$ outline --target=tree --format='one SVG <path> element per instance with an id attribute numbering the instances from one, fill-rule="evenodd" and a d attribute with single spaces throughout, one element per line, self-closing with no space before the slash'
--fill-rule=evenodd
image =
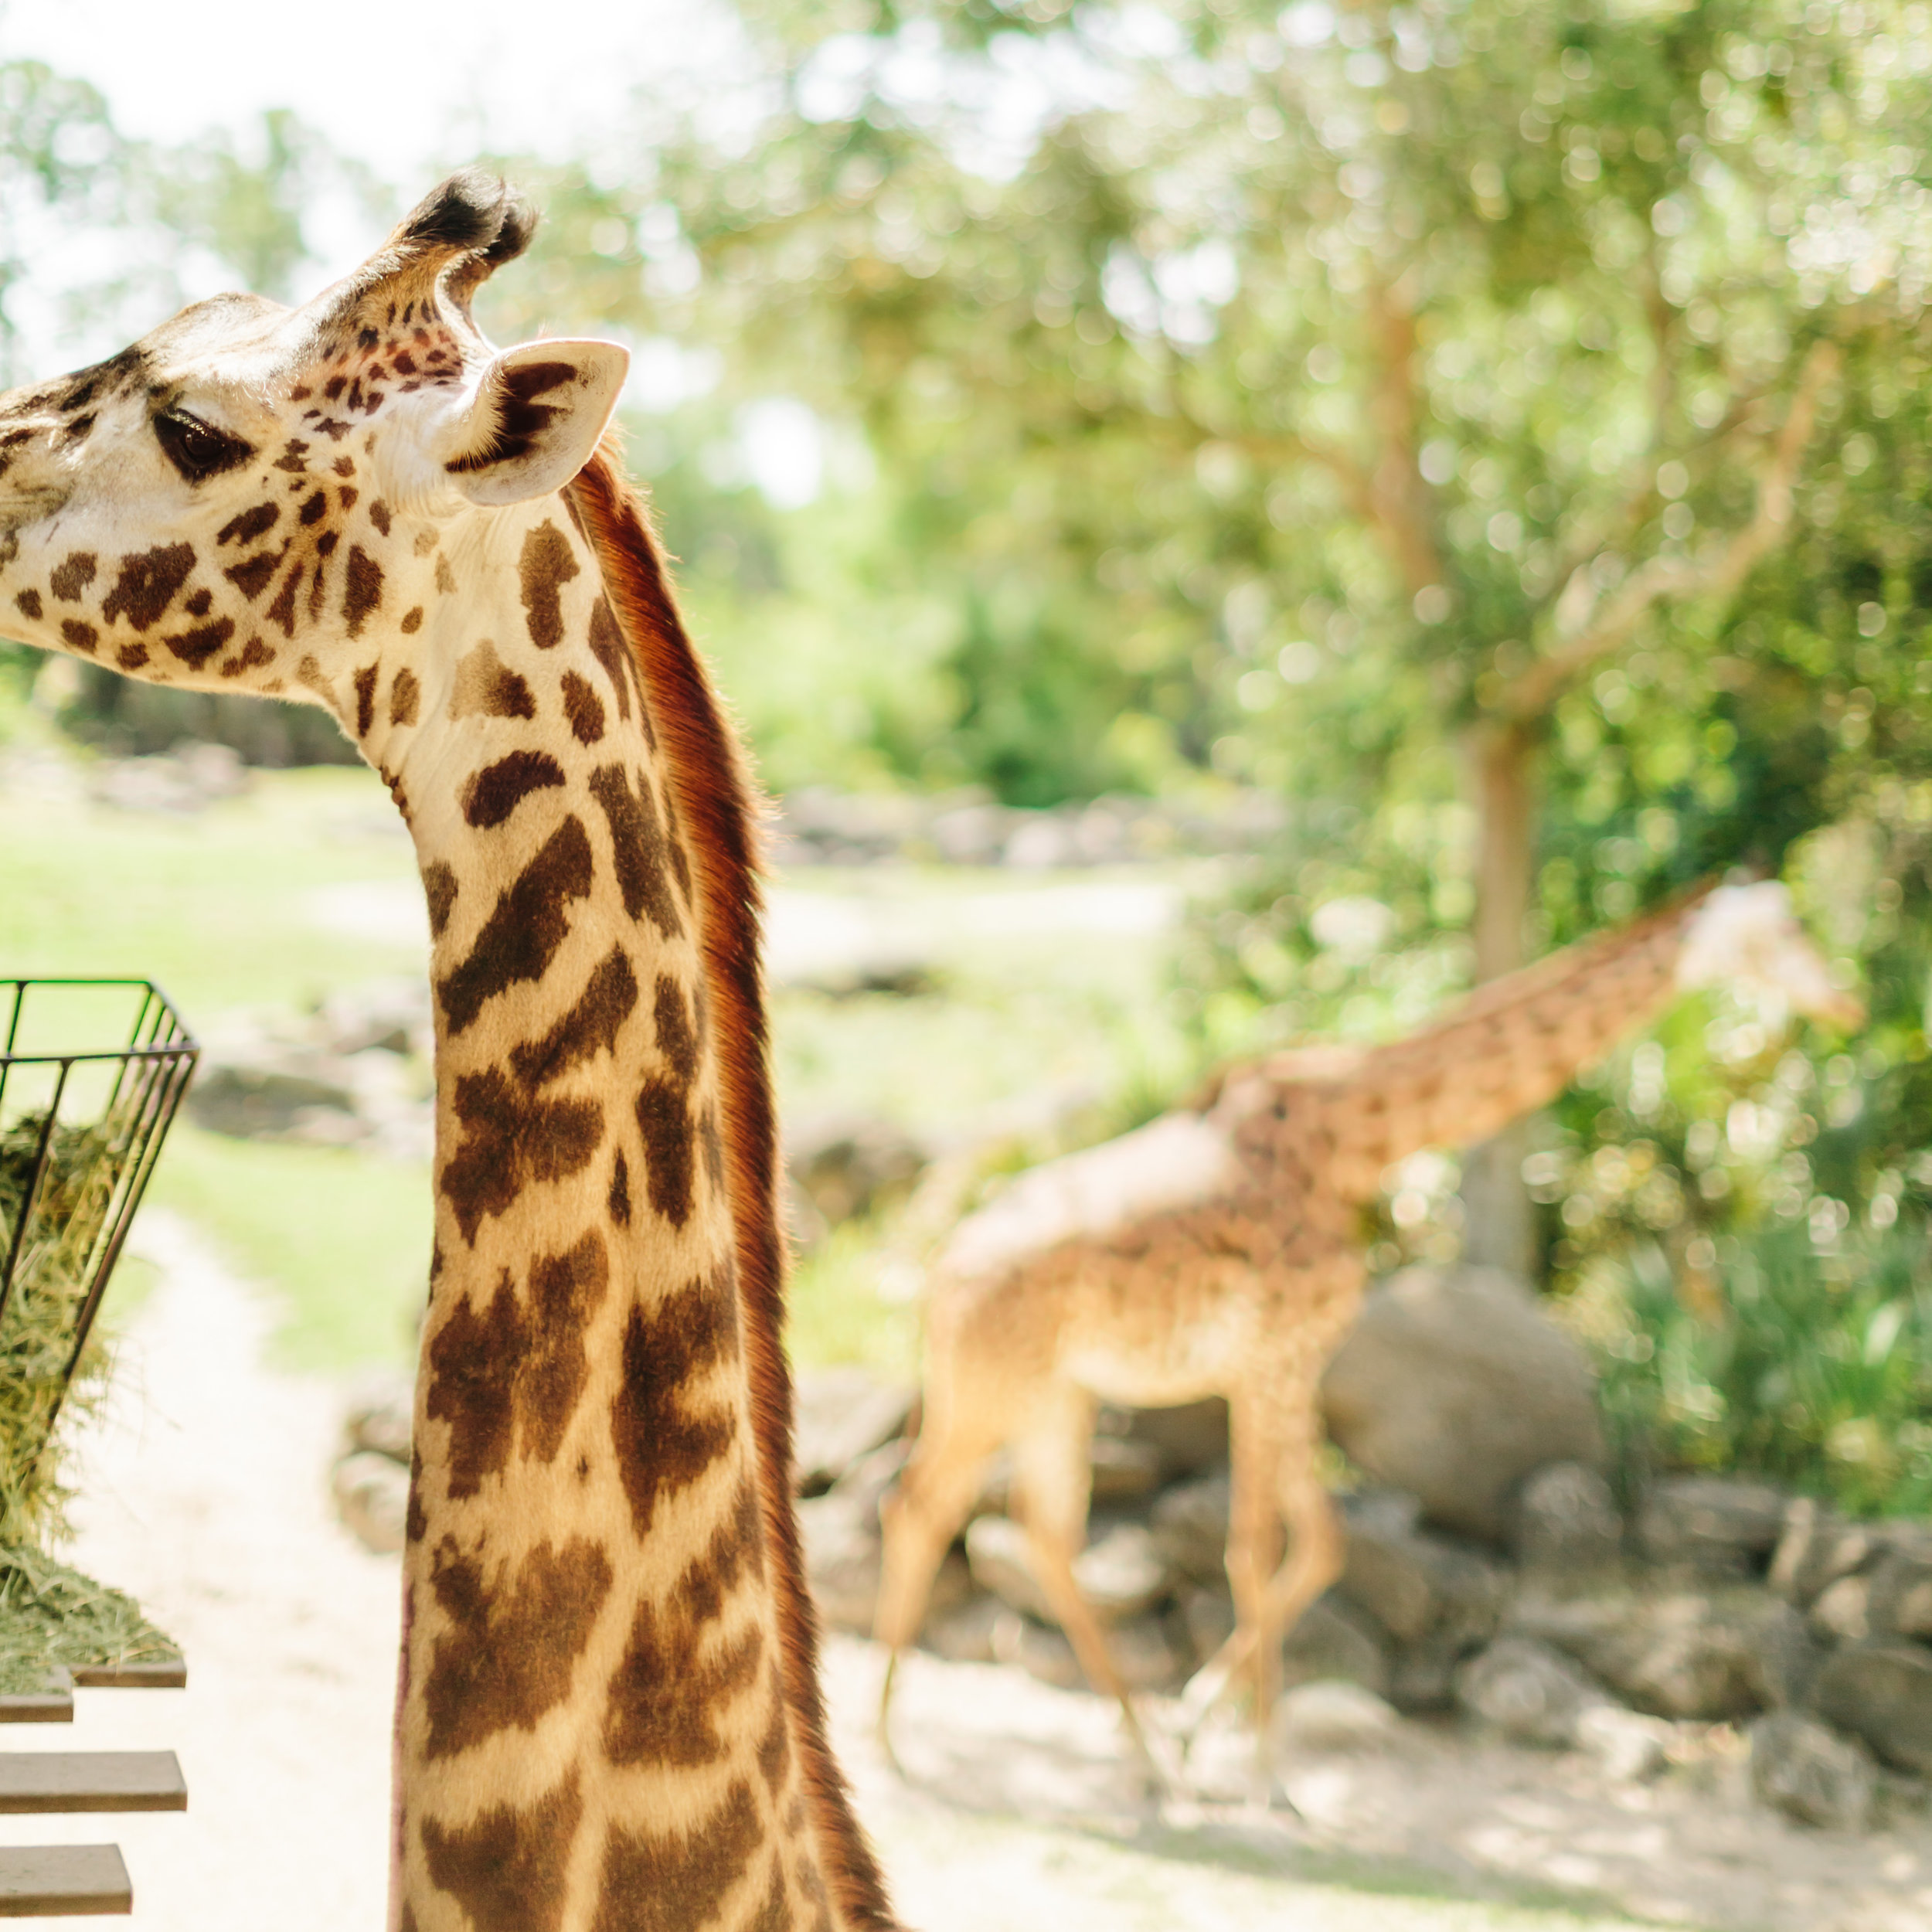
<path id="1" fill-rule="evenodd" d="M 1026 721 L 1063 741 L 1072 714 L 1051 683 L 1060 666 L 1109 721 L 1083 744 L 1138 750 L 1144 772 L 1199 766 L 1321 796 L 1459 790 L 1474 807 L 1474 967 L 1478 978 L 1509 969 L 1553 926 L 1536 889 L 1541 809 L 1564 702 L 1634 657 L 1665 657 L 1692 703 L 1710 695 L 1709 644 L 1725 607 L 1790 531 L 1794 494 L 1841 399 L 1846 351 L 1915 338 L 1928 271 L 1920 147 L 1932 41 L 1918 9 L 1724 0 L 1679 8 L 1464 0 L 1408 6 L 1196 5 L 1124 12 L 968 5 L 762 9 L 764 116 L 722 137 L 693 118 L 662 148 L 655 202 L 703 273 L 669 311 L 750 370 L 860 424 L 883 465 L 906 567 L 944 577 L 962 616 L 948 660 L 960 692 L 953 728 L 1010 796 L 1104 777 L 1104 760 L 1043 757 Z M 1514 1148 L 1484 1219 L 1498 1249 L 1520 1262 L 1528 1228 Z M 1743 828 L 1739 845 L 1703 861 L 1780 856 Z M 1627 883 L 1607 886 L 1598 913 L 1628 912 Z"/>

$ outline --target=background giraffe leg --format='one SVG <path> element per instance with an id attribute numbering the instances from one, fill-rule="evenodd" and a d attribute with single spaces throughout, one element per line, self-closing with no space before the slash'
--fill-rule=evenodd
<path id="1" fill-rule="evenodd" d="M 1312 1385 L 1301 1389 L 1276 1420 L 1286 1422 L 1274 1469 L 1279 1509 L 1291 1534 L 1288 1555 L 1267 1582 L 1257 1619 L 1254 1661 L 1257 1699 L 1254 1713 L 1257 1773 L 1265 1790 L 1274 1788 L 1269 1731 L 1274 1707 L 1280 1692 L 1283 1641 L 1304 1611 L 1342 1573 L 1345 1542 L 1334 1505 L 1320 1479 L 1318 1457 L 1323 1435 Z"/>
<path id="2" fill-rule="evenodd" d="M 1191 1732 L 1239 1685 L 1257 1694 L 1257 1644 L 1267 1581 L 1280 1560 L 1282 1531 L 1278 1509 L 1281 1434 L 1264 1403 L 1238 1394 L 1230 1399 L 1231 1498 L 1226 1563 L 1236 1614 L 1235 1630 L 1214 1657 L 1196 1673 L 1185 1690 L 1182 1705 L 1184 1723 Z"/>
<path id="3" fill-rule="evenodd" d="M 919 1440 L 896 1488 L 883 1500 L 880 1513 L 883 1540 L 882 1578 L 874 1624 L 874 1637 L 889 1649 L 877 1718 L 879 1736 L 889 1758 L 893 1757 L 886 1725 L 899 1654 L 918 1635 L 937 1570 L 978 1494 L 985 1464 L 1007 1436 L 1005 1408 L 950 1400 L 932 1403 L 929 1403 Z"/>
<path id="4" fill-rule="evenodd" d="M 1158 1769 L 1133 1704 L 1116 1668 L 1101 1624 L 1078 1587 L 1073 1560 L 1085 1543 L 1090 1486 L 1090 1442 L 1095 1402 L 1085 1391 L 1064 1383 L 1031 1410 L 1026 1431 L 1013 1444 L 1016 1500 L 1036 1573 L 1049 1602 L 1093 1688 L 1117 1701 L 1134 1747 L 1145 1768 L 1158 1779 Z"/>

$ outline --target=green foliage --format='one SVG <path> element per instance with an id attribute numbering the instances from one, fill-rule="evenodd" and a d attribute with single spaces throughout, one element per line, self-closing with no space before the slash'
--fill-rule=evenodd
<path id="1" fill-rule="evenodd" d="M 1655 1464 L 1753 1472 L 1829 1497 L 1851 1514 L 1926 1513 L 1932 1502 L 1932 1299 L 1923 1221 L 1849 1243 L 1849 1270 L 1831 1270 L 1801 1227 L 1769 1228 L 1750 1241 L 1728 1238 L 1717 1247 L 1723 1297 L 1697 1303 L 1657 1246 L 1637 1245 L 1616 1265 L 1601 1270 L 1570 1303 L 1571 1318 L 1594 1345 L 1600 1372 L 1603 1406 L 1626 1482 Z"/>

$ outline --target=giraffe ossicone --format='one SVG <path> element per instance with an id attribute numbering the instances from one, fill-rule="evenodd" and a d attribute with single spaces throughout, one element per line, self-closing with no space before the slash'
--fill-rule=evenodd
<path id="1" fill-rule="evenodd" d="M 827 1742 L 788 1473 L 791 1400 L 778 1337 L 784 1271 L 757 937 L 756 824 L 741 757 L 679 619 L 656 542 L 604 437 L 628 365 L 615 343 L 549 339 L 494 350 L 471 318 L 474 290 L 529 243 L 532 213 L 493 176 L 470 172 L 432 192 L 360 270 L 299 309 L 240 295 L 197 304 L 105 362 L 0 398 L 0 615 L 26 641 L 163 685 L 279 696 L 327 706 L 386 780 L 414 837 L 430 912 L 437 1038 L 436 1239 L 417 1401 L 396 1734 L 389 1932 L 839 1932 L 893 1923 Z"/>

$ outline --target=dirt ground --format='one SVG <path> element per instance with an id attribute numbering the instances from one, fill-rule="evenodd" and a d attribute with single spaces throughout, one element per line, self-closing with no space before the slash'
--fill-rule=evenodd
<path id="1" fill-rule="evenodd" d="M 869 1645 L 840 1638 L 828 1646 L 828 1685 L 841 1749 L 908 1924 L 932 1932 L 1495 1932 L 1663 1922 L 1726 1932 L 1932 1932 L 1932 1828 L 1913 1815 L 1862 1841 L 1791 1828 L 1750 1804 L 1739 1760 L 1720 1750 L 1649 1786 L 1611 1787 L 1580 1759 L 1484 1745 L 1417 1723 L 1366 1752 L 1304 1754 L 1285 1774 L 1303 1818 L 1296 1825 L 1218 1806 L 1148 1808 L 1124 1773 L 1112 1712 L 1001 1668 L 911 1659 L 896 1713 L 906 1781 L 887 1768 L 869 1736 L 880 1660 Z M 262 1361 L 272 1312 L 182 1222 L 150 1213 L 138 1232 L 162 1279 L 128 1330 L 113 1413 L 86 1446 L 77 1561 L 134 1592 L 185 1644 L 192 1675 L 185 1693 L 83 1692 L 73 1728 L 15 1729 L 9 1748 L 175 1748 L 192 1794 L 186 1816 L 9 1819 L 11 1842 L 118 1842 L 134 1877 L 137 1925 L 154 1932 L 372 1932 L 381 1925 L 396 1589 L 395 1560 L 366 1554 L 332 1520 L 325 1481 L 345 1393 L 341 1383 L 275 1372 Z"/>

